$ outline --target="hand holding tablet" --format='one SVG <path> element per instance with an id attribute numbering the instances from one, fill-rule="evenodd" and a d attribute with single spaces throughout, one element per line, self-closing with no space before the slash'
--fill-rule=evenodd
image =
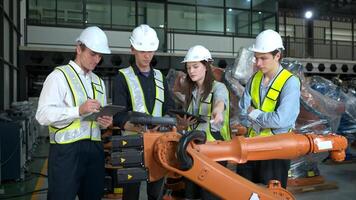
<path id="1" fill-rule="evenodd" d="M 107 105 L 103 107 L 101 107 L 99 112 L 92 113 L 89 115 L 84 117 L 83 120 L 86 121 L 95 121 L 98 117 L 103 116 L 113 116 L 120 112 L 124 111 L 126 108 L 122 106 L 114 105 Z"/>

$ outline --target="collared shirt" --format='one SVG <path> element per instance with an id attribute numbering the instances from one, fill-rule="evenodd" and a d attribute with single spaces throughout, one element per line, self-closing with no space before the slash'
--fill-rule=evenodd
<path id="1" fill-rule="evenodd" d="M 227 104 L 228 106 L 229 100 L 229 96 L 228 91 L 225 85 L 224 84 L 217 81 L 215 81 L 215 87 L 213 87 L 213 91 L 212 92 L 213 96 L 212 98 L 213 102 L 212 103 L 212 107 L 217 101 L 221 101 L 224 103 L 225 109 Z M 195 88 L 192 93 L 192 109 L 193 113 L 191 114 L 197 115 L 199 112 L 199 108 L 201 95 L 199 93 L 198 95 L 198 90 L 199 89 Z M 213 132 L 220 131 L 220 129 L 223 124 L 223 122 L 220 124 L 211 123 L 211 129 Z M 211 122 L 206 122 L 209 123 Z"/>
<path id="2" fill-rule="evenodd" d="M 79 111 L 79 106 L 74 107 L 73 102 L 72 94 L 69 87 L 67 82 L 62 72 L 58 70 L 53 70 L 47 77 L 44 83 L 39 100 L 38 105 L 36 116 L 37 121 L 42 125 L 52 125 L 59 128 L 66 126 L 74 120 L 80 118 Z M 84 86 L 89 98 L 93 98 L 92 81 L 93 72 L 86 73 L 73 61 L 68 62 L 75 70 L 78 74 Z M 102 80 L 103 91 L 106 91 L 104 83 Z M 104 101 L 106 105 L 106 94 L 105 96 Z"/>
<path id="3" fill-rule="evenodd" d="M 259 129 L 269 128 L 273 128 L 273 133 L 284 133 L 289 131 L 289 129 L 293 128 L 296 120 L 298 116 L 300 109 L 300 81 L 296 76 L 292 76 L 292 77 L 288 79 L 281 91 L 278 102 L 278 106 L 274 112 L 264 112 L 258 109 L 254 110 L 247 115 L 248 109 L 251 105 L 251 97 L 249 93 L 252 79 L 250 78 L 247 84 L 242 97 L 239 102 L 239 117 L 241 121 L 241 124 L 247 127 L 253 127 L 255 131 L 259 131 Z M 276 76 L 269 82 L 268 86 L 260 85 L 260 92 L 261 102 L 263 98 L 264 99 L 269 88 L 273 82 Z M 277 74 L 283 69 L 280 65 Z"/>
<path id="4" fill-rule="evenodd" d="M 148 112 L 152 113 L 155 102 L 155 96 L 156 94 L 154 76 L 154 72 L 151 68 L 149 75 L 147 77 L 141 72 L 139 70 L 134 64 L 133 69 L 141 85 L 144 94 L 145 102 Z M 132 107 L 131 98 L 127 84 L 124 75 L 121 73 L 119 71 L 115 78 L 113 88 L 113 105 L 120 105 L 126 107 L 128 111 L 132 111 Z M 175 109 L 175 106 L 169 91 L 167 82 L 164 77 L 164 95 L 165 100 L 163 104 L 163 116 L 171 109 Z M 114 116 L 113 125 L 123 128 L 125 124 L 128 120 L 128 114 L 124 112 Z"/>

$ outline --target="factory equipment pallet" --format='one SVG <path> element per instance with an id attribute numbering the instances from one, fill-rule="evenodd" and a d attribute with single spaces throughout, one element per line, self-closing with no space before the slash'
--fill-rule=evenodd
<path id="1" fill-rule="evenodd" d="M 294 194 L 309 192 L 327 190 L 333 189 L 337 189 L 338 187 L 337 183 L 334 181 L 329 181 L 325 180 L 322 176 L 317 176 L 313 177 L 292 179 L 288 179 L 288 185 L 287 190 Z"/>

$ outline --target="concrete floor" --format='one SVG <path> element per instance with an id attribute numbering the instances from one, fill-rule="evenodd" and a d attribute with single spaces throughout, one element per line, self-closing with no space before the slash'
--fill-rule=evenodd
<path id="1" fill-rule="evenodd" d="M 45 167 L 46 156 L 48 152 L 48 143 L 42 140 L 39 144 L 33 160 L 29 164 L 28 172 L 29 171 L 34 173 L 28 175 L 26 181 L 5 183 L 0 185 L 0 199 L 30 200 L 45 200 L 46 198 L 47 178 L 37 173 L 47 174 Z M 308 192 L 297 194 L 295 196 L 297 200 L 312 200 L 316 199 L 331 200 L 347 200 L 356 199 L 356 162 L 349 164 L 325 164 L 321 163 L 319 166 L 320 174 L 324 177 L 326 181 L 334 181 L 337 183 L 338 189 Z M 30 191 L 37 190 L 41 190 L 45 189 L 39 193 L 32 195 L 29 194 L 21 197 L 15 197 L 15 195 L 24 194 Z M 143 200 L 147 199 L 145 193 L 145 184 L 141 184 L 142 192 L 139 200 Z M 351 153 L 356 154 L 356 150 L 352 149 Z M 9 198 L 10 196 L 14 196 L 14 198 Z"/>
<path id="2" fill-rule="evenodd" d="M 316 199 L 329 200 L 349 200 L 356 199 L 356 162 L 350 163 L 345 162 L 344 164 L 320 164 L 319 166 L 320 174 L 324 177 L 326 181 L 334 181 L 337 183 L 338 189 L 327 190 L 297 194 L 295 196 L 297 200 L 312 200 Z M 356 149 L 351 150 L 354 156 L 356 153 Z"/>

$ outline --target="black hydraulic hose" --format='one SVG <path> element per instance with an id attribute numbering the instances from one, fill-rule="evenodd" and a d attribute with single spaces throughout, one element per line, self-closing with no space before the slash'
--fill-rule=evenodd
<path id="1" fill-rule="evenodd" d="M 183 135 L 179 141 L 177 153 L 178 160 L 180 161 L 180 169 L 183 170 L 189 170 L 193 165 L 193 161 L 191 156 L 187 154 L 186 148 L 187 150 L 188 144 L 192 141 L 193 141 L 198 144 L 202 144 L 206 142 L 206 135 L 204 131 L 192 130 L 194 131 L 187 132 L 189 133 Z"/>

